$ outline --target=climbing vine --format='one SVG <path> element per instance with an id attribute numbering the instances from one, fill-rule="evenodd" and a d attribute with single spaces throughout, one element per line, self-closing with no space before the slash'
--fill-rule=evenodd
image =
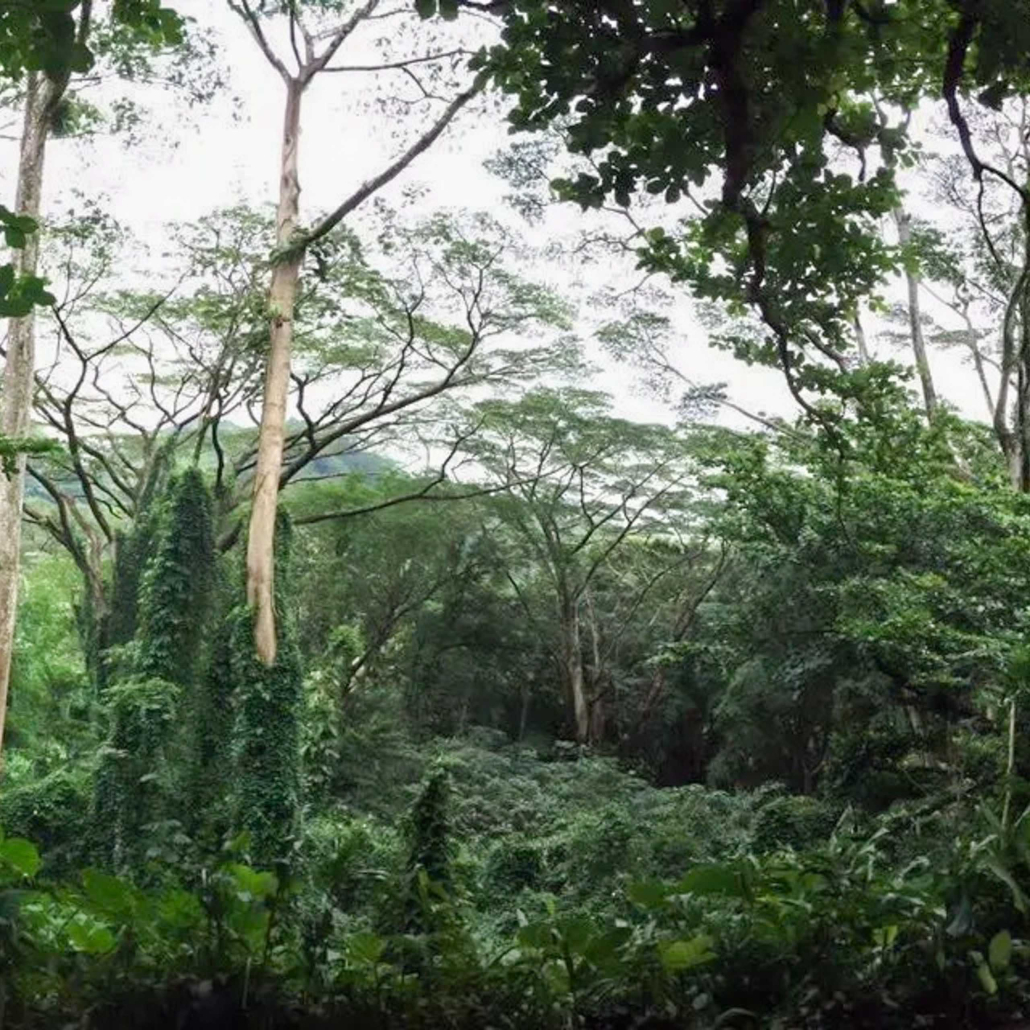
<path id="1" fill-rule="evenodd" d="M 286 860 L 294 836 L 299 792 L 299 729 L 302 695 L 302 670 L 295 629 L 285 602 L 289 589 L 289 559 L 291 531 L 288 517 L 280 510 L 276 532 L 276 624 L 278 628 L 277 654 L 274 664 L 266 667 L 256 656 L 253 645 L 253 611 L 247 606 L 238 606 L 229 615 L 229 670 L 235 689 L 233 695 L 235 714 L 232 735 L 236 824 L 250 834 L 251 860 L 262 866 L 280 865 Z"/>

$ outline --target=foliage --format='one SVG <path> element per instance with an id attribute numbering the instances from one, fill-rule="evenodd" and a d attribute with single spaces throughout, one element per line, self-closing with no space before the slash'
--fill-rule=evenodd
<path id="1" fill-rule="evenodd" d="M 88 46 L 78 37 L 75 12 L 80 5 L 79 0 L 50 0 L 36 5 L 9 3 L 0 8 L 0 69 L 6 77 L 17 78 L 26 70 L 41 70 L 51 77 L 58 78 L 72 72 L 87 72 L 93 64 L 93 56 Z M 113 0 L 112 17 L 137 32 L 149 34 L 153 39 L 173 43 L 182 37 L 183 19 L 172 9 L 162 6 L 158 0 Z"/>
<path id="2" fill-rule="evenodd" d="M 96 824 L 101 834 L 110 833 L 109 852 L 118 868 L 128 861 L 127 849 L 140 848 L 145 826 L 170 813 L 177 775 L 173 754 L 176 749 L 180 707 L 194 687 L 199 658 L 204 653 L 210 601 L 213 558 L 210 499 L 201 474 L 194 468 L 171 480 L 156 516 L 156 540 L 139 579 L 138 628 L 127 654 L 128 673 L 104 691 L 112 729 L 97 775 Z"/>
<path id="3" fill-rule="evenodd" d="M 193 685 L 199 658 L 203 655 L 209 618 L 214 560 L 214 546 L 210 495 L 199 470 L 193 468 L 172 479 L 168 486 L 164 512 L 159 513 L 153 554 L 146 563 L 139 585 L 138 645 L 134 660 L 135 671 L 139 676 L 164 678 L 188 688 Z"/>
<path id="4" fill-rule="evenodd" d="M 231 627 L 228 644 L 230 677 L 236 686 L 233 696 L 234 716 L 231 737 L 234 806 L 237 825 L 249 832 L 253 857 L 262 865 L 285 865 L 295 834 L 295 823 L 299 802 L 299 729 L 302 688 L 301 659 L 286 606 L 289 590 L 291 531 L 288 517 L 280 513 L 277 531 L 276 598 L 280 613 L 277 658 L 272 666 L 265 666 L 253 652 L 253 612 L 246 606 L 237 607 L 227 616 Z"/>
<path id="5" fill-rule="evenodd" d="M 646 282 L 581 312 L 549 282 L 556 249 L 531 250 L 500 217 L 378 210 L 379 235 L 340 225 L 307 246 L 295 320 L 275 555 L 276 664 L 256 660 L 240 539 L 255 486 L 257 415 L 267 339 L 270 213 L 236 206 L 171 230 L 176 287 L 151 280 L 149 257 L 95 205 L 47 238 L 62 284 L 58 361 L 39 371 L 36 412 L 65 446 L 34 455 L 0 824 L 0 1022 L 10 1026 L 302 1026 L 568 1028 L 1016 1026 L 1030 990 L 1029 493 L 1025 449 L 996 438 L 1024 429 L 1027 305 L 1026 194 L 1004 179 L 1025 171 L 1026 9 L 1005 3 L 788 3 L 784 0 L 426 2 L 417 11 L 449 22 L 466 8 L 502 26 L 473 64 L 515 98 L 514 129 L 557 129 L 568 149 L 556 196 L 628 216 L 629 237 L 585 239 L 576 260 L 614 242 L 642 266 L 690 286 L 715 346 L 783 369 L 803 415 L 795 421 L 750 412 L 674 368 L 675 327 Z M 956 291 L 952 314 L 989 317 L 1001 328 L 1000 360 L 965 340 L 990 405 L 994 372 L 1013 386 L 992 429 L 965 421 L 944 404 L 924 417 L 897 366 L 869 358 L 857 319 L 896 272 Z M 904 215 L 900 187 L 922 158 L 906 114 L 942 94 L 962 146 L 961 169 L 940 162 L 940 189 L 976 223 L 962 241 L 915 223 L 902 246 L 886 242 L 880 222 Z M 336 1 L 234 3 L 261 50 L 287 40 L 305 79 L 324 70 L 312 53 L 403 11 Z M 159 50 L 179 41 L 184 22 L 150 1 L 95 5 L 114 18 L 81 42 L 118 75 L 149 82 Z M 12 74 L 84 70 L 88 55 L 56 46 L 89 4 L 0 7 L 0 64 Z M 680 406 L 635 422 L 594 386 L 578 328 L 669 400 L 675 378 L 688 388 Z M 452 27 L 435 24 L 417 57 L 383 64 L 431 104 L 465 68 L 466 46 L 434 54 Z M 524 146 L 507 169 L 524 186 L 559 150 L 545 142 Z M 94 117 L 78 100 L 55 113 L 54 130 L 78 132 Z M 34 227 L 0 209 L 9 245 L 21 247 Z M 761 431 L 703 422 L 724 403 Z M 185 51 L 169 82 L 199 99 Z M 990 135 L 1008 164 L 977 157 Z M 965 114 L 973 91 L 993 115 Z"/>

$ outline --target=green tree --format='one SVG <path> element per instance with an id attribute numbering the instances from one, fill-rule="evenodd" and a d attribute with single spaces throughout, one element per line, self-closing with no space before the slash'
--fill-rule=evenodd
<path id="1" fill-rule="evenodd" d="M 108 687 L 104 696 L 112 714 L 110 739 L 97 776 L 96 816 L 98 833 L 110 835 L 110 852 L 118 866 L 140 853 L 145 826 L 169 812 L 169 802 L 181 770 L 176 767 L 183 735 L 183 712 L 190 710 L 205 655 L 210 618 L 214 553 L 209 492 L 198 469 L 189 469 L 171 480 L 157 517 L 157 541 L 141 576 L 136 635 L 129 649 L 126 677 Z"/>
<path id="2" fill-rule="evenodd" d="M 0 482 L 0 748 L 2 744 L 16 615 L 26 451 L 18 452 L 10 469 L 12 441 L 22 442 L 29 436 L 35 387 L 35 305 L 54 302 L 39 275 L 39 238 L 35 228 L 40 215 L 46 149 L 73 73 L 88 70 L 93 61 L 88 45 L 96 22 L 92 0 L 71 3 L 46 3 L 38 11 L 20 4 L 5 4 L 0 10 L 0 63 L 9 75 L 18 75 L 26 68 L 24 119 L 20 142 L 14 215 L 2 208 L 6 243 L 16 248 L 14 261 L 0 270 L 0 313 L 11 316 L 7 337 L 0 418 L 0 436 L 7 454 Z M 173 10 L 162 8 L 156 0 L 114 0 L 105 12 L 112 22 L 127 25 L 131 35 L 142 35 L 151 47 L 182 40 L 182 21 Z"/>
<path id="3" fill-rule="evenodd" d="M 62 312 L 65 351 L 61 369 L 41 375 L 35 411 L 63 442 L 62 452 L 30 463 L 33 487 L 26 514 L 73 557 L 83 576 L 94 619 L 83 627 L 100 642 L 112 604 L 111 571 L 128 574 L 139 545 L 148 546 L 147 502 L 174 459 L 198 461 L 211 476 L 218 551 L 229 550 L 244 530 L 257 456 L 258 434 L 243 423 L 246 410 L 259 402 L 265 341 L 264 286 L 270 218 L 248 209 L 233 207 L 175 231 L 175 254 L 187 282 L 178 293 L 126 291 L 114 271 L 137 256 L 134 241 L 107 220 L 74 220 L 59 236 L 53 259 L 72 269 L 78 306 Z M 442 495 L 461 456 L 462 432 L 448 428 L 451 405 L 478 390 L 509 388 L 566 373 L 576 361 L 565 339 L 574 311 L 554 291 L 522 272 L 521 263 L 536 256 L 515 234 L 487 216 L 436 216 L 385 220 L 382 245 L 341 230 L 308 257 L 308 271 L 295 313 L 290 402 L 296 416 L 287 426 L 279 488 L 301 524 L 331 523 L 371 508 Z M 391 466 L 380 454 L 388 448 L 397 461 L 418 469 L 417 483 L 406 477 L 380 480 L 389 490 L 348 492 L 347 481 Z M 292 503 L 308 480 L 340 477 L 341 490 L 326 489 Z M 111 319 L 127 328 L 112 337 L 96 332 Z M 109 644 L 128 639 L 112 622 Z M 111 431 L 96 432 L 100 419 Z"/>
<path id="4" fill-rule="evenodd" d="M 452 832 L 450 822 L 450 779 L 445 769 L 436 769 L 422 790 L 413 807 L 410 818 L 410 846 L 406 871 L 408 880 L 405 902 L 405 930 L 409 933 L 426 933 L 435 929 L 429 916 L 431 901 L 426 889 L 435 888 L 449 894 L 452 888 Z"/>
<path id="5" fill-rule="evenodd" d="M 491 502 L 492 512 L 510 528 L 516 545 L 506 557 L 509 583 L 551 647 L 578 742 L 598 742 L 603 736 L 606 687 L 595 638 L 591 646 L 599 659 L 589 663 L 583 632 L 584 618 L 592 635 L 597 627 L 590 613 L 590 589 L 601 568 L 631 535 L 670 535 L 689 490 L 683 441 L 666 427 L 633 423 L 610 415 L 607 396 L 583 390 L 538 388 L 516 401 L 485 401 L 475 412 L 482 426 L 468 444 L 496 496 Z M 525 581 L 541 575 L 547 580 L 550 603 L 546 614 L 532 610 L 525 592 Z"/>
<path id="6" fill-rule="evenodd" d="M 975 182 L 1005 182 L 1005 167 L 981 158 L 966 110 L 972 94 L 989 106 L 1028 87 L 1021 45 L 1030 32 L 1030 15 L 1022 5 L 914 1 L 888 5 L 816 0 L 798 6 L 779 0 L 692 0 L 678 5 L 657 0 L 556 3 L 549 0 L 517 0 L 490 7 L 505 21 L 501 42 L 480 52 L 476 64 L 516 100 L 509 122 L 523 132 L 560 125 L 570 153 L 587 158 L 580 173 L 554 182 L 561 194 L 589 208 L 610 200 L 625 208 L 638 196 L 662 196 L 671 208 L 666 217 L 646 215 L 634 242 L 643 268 L 667 273 L 699 297 L 724 303 L 734 314 L 752 310 L 756 325 L 738 344 L 743 356 L 781 367 L 795 398 L 812 415 L 828 421 L 828 412 L 814 409 L 811 395 L 836 388 L 855 342 L 854 321 L 860 301 L 876 293 L 901 256 L 881 236 L 879 221 L 899 207 L 894 170 L 911 159 L 904 121 L 890 113 L 911 110 L 923 99 L 942 101 Z M 874 167 L 866 152 L 877 143 L 885 159 Z M 438 9 L 430 3 L 419 5 L 425 15 Z"/>
<path id="7" fill-rule="evenodd" d="M 961 479 L 954 471 L 955 448 L 979 472 L 979 432 L 940 416 L 929 429 L 898 388 L 891 389 L 879 418 L 842 422 L 853 456 L 844 464 L 835 446 L 810 434 L 779 436 L 775 444 L 756 436 L 718 442 L 712 461 L 723 469 L 711 482 L 726 492 L 726 509 L 717 524 L 738 553 L 732 568 L 699 614 L 700 625 L 684 656 L 695 672 L 723 679 L 716 717 L 721 749 L 712 770 L 713 778 L 750 785 L 776 778 L 798 791 L 832 790 L 871 803 L 885 804 L 899 795 L 932 791 L 970 775 L 989 781 L 992 769 L 970 765 L 957 742 L 992 732 L 1009 660 L 1025 634 L 1018 596 L 1023 587 L 1019 567 L 1028 542 L 1025 502 L 997 475 L 988 453 L 985 478 Z"/>

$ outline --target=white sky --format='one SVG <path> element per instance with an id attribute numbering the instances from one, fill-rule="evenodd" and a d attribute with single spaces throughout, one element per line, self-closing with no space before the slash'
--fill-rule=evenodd
<path id="1" fill-rule="evenodd" d="M 179 141 L 177 148 L 160 143 L 128 148 L 111 139 L 83 143 L 55 141 L 49 153 L 44 203 L 49 210 L 58 210 L 72 188 L 107 196 L 114 215 L 159 251 L 167 222 L 191 220 L 220 206 L 241 202 L 257 205 L 275 202 L 283 86 L 235 17 L 219 0 L 177 0 L 177 9 L 214 28 L 220 36 L 232 90 L 241 100 L 238 118 L 225 98 L 188 118 L 180 106 L 165 100 L 158 108 L 165 132 Z M 302 220 L 332 207 L 399 150 L 398 126 L 367 102 L 368 77 L 360 75 L 322 75 L 305 99 L 301 145 Z M 398 205 L 404 189 L 416 183 L 426 186 L 425 210 L 441 207 L 498 210 L 509 187 L 486 172 L 482 162 L 504 146 L 508 133 L 495 109 L 462 114 L 436 146 L 382 194 Z M 676 316 L 685 338 L 676 355 L 682 371 L 699 382 L 728 381 L 732 399 L 749 409 L 791 416 L 795 412 L 779 371 L 748 367 L 706 346 L 704 332 L 693 319 L 686 296 Z M 938 391 L 969 415 L 982 418 L 980 395 L 971 373 L 955 353 L 932 356 Z M 615 395 L 621 413 L 643 419 L 662 417 L 657 405 L 631 388 L 629 375 L 610 366 L 598 384 Z M 551 271 L 559 282 L 580 278 L 579 288 L 599 288 L 605 279 L 622 289 L 640 279 L 629 264 Z M 579 223 L 579 211 L 565 207 L 547 223 L 549 229 L 572 233 Z M 5 142 L 3 188 L 13 195 L 14 145 Z M 866 325 L 874 353 L 905 360 L 907 354 L 877 344 L 874 323 Z M 348 63 L 370 57 L 351 52 Z"/>

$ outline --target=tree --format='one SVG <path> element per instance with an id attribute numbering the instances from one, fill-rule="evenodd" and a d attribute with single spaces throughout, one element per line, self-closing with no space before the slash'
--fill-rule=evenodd
<path id="1" fill-rule="evenodd" d="M 90 0 L 73 0 L 56 4 L 33 5 L 7 2 L 0 9 L 0 72 L 5 77 L 18 79 L 26 72 L 42 72 L 56 83 L 75 72 L 89 71 L 94 59 L 89 36 L 81 33 L 82 17 L 89 17 Z M 182 18 L 172 9 L 161 6 L 159 0 L 119 0 L 113 5 L 112 16 L 120 23 L 152 37 L 172 38 L 182 30 Z"/>
<path id="2" fill-rule="evenodd" d="M 984 410 L 1014 489 L 1030 490 L 1030 460 L 1028 456 L 1027 331 L 1027 227 L 1030 174 L 1030 151 L 1023 136 L 1027 113 L 1027 98 L 1019 96 L 970 114 L 967 120 L 983 159 L 1002 172 L 1001 176 L 986 174 L 981 184 L 968 175 L 967 162 L 959 156 L 934 146 L 920 167 L 930 178 L 929 194 L 940 216 L 913 222 L 909 236 L 905 261 L 920 273 L 919 289 L 932 311 L 923 315 L 929 341 L 942 348 L 959 348 L 966 352 L 984 401 Z"/>
<path id="3" fill-rule="evenodd" d="M 384 661 L 393 642 L 408 635 L 420 616 L 450 591 L 481 577 L 489 561 L 488 548 L 472 507 L 463 498 L 462 488 L 452 487 L 453 499 L 445 491 L 405 504 L 375 510 L 378 499 L 399 496 L 405 492 L 403 477 L 383 472 L 373 479 L 349 483 L 314 482 L 289 501 L 296 525 L 305 526 L 305 508 L 324 509 L 330 493 L 343 510 L 373 509 L 367 513 L 309 524 L 297 542 L 305 559 L 303 579 L 296 561 L 302 647 L 318 661 L 331 684 L 334 701 L 343 709 L 351 691 L 361 689 L 362 681 L 375 677 L 377 662 Z M 388 664 L 385 676 L 395 679 L 407 674 L 403 658 Z M 420 479 L 408 479 L 407 492 L 416 492 L 425 485 Z M 318 585 L 329 580 L 336 586 L 329 595 Z"/>
<path id="4" fill-rule="evenodd" d="M 138 631 L 122 663 L 123 675 L 104 692 L 112 711 L 110 740 L 97 776 L 95 816 L 102 837 L 109 841 L 116 865 L 137 852 L 143 827 L 165 813 L 178 772 L 171 767 L 171 751 L 182 738 L 182 709 L 189 710 L 203 664 L 210 621 L 214 556 L 210 496 L 200 473 L 191 468 L 172 479 L 158 510 L 154 548 L 140 577 Z"/>
<path id="5" fill-rule="evenodd" d="M 34 15 L 3 9 L 0 34 L 8 33 L 8 67 L 15 73 L 28 66 L 15 204 L 16 222 L 7 221 L 7 242 L 22 245 L 13 264 L 3 274 L 7 295 L 15 281 L 22 300 L 11 307 L 3 383 L 3 401 L 0 438 L 22 442 L 28 435 L 32 411 L 35 364 L 35 302 L 53 300 L 40 292 L 42 283 L 38 276 L 39 240 L 34 230 L 40 214 L 46 146 L 73 71 L 87 70 L 93 60 L 87 46 L 94 23 L 92 0 L 85 0 Z M 16 608 L 26 455 L 23 451 L 15 460 L 15 468 L 0 477 L 0 653 L 0 748 L 3 736 Z M 181 21 L 173 11 L 164 9 L 154 0 L 131 0 L 113 4 L 110 17 L 122 20 L 157 43 L 181 39 Z M 70 13 L 77 8 L 77 20 Z"/>
<path id="6" fill-rule="evenodd" d="M 540 388 L 515 401 L 485 401 L 477 408 L 482 427 L 469 444 L 489 483 L 502 489 L 490 504 L 494 514 L 512 529 L 517 545 L 507 554 L 508 578 L 529 617 L 550 644 L 578 742 L 598 742 L 603 736 L 607 691 L 599 661 L 590 663 L 584 658 L 583 619 L 588 618 L 590 632 L 596 628 L 590 613 L 590 589 L 601 568 L 632 534 L 661 536 L 675 533 L 675 523 L 689 489 L 682 442 L 675 433 L 661 426 L 635 424 L 610 415 L 606 396 L 577 389 L 558 390 Z M 544 616 L 526 604 L 525 579 L 542 573 L 548 583 L 550 608 Z"/>
<path id="7" fill-rule="evenodd" d="M 83 227 L 77 219 L 56 237 L 67 245 L 55 253 L 77 284 L 53 311 L 64 361 L 37 374 L 36 412 L 64 445 L 64 453 L 31 462 L 33 489 L 25 514 L 72 555 L 83 575 L 100 650 L 125 640 L 102 629 L 115 605 L 108 568 L 130 563 L 134 539 L 145 543 L 148 501 L 173 458 L 201 462 L 211 473 L 219 550 L 230 549 L 240 533 L 257 463 L 258 441 L 251 412 L 259 404 L 264 343 L 262 244 L 270 224 L 264 215 L 235 208 L 180 229 L 182 272 L 166 291 L 119 290 L 111 274 L 136 253 L 114 225 L 103 219 Z M 513 389 L 575 368 L 575 348 L 565 339 L 574 313 L 554 292 L 520 274 L 515 263 L 525 253 L 517 238 L 487 217 L 438 215 L 412 224 L 388 220 L 383 250 L 342 231 L 308 257 L 310 270 L 295 310 L 291 408 L 278 487 L 289 495 L 315 479 L 386 470 L 377 450 L 420 463 L 418 482 L 400 476 L 388 482 L 394 490 L 361 499 L 324 490 L 296 513 L 301 525 L 332 521 L 360 510 L 445 494 L 465 436 L 453 400 L 480 388 Z M 90 256 L 78 269 L 73 256 L 83 250 Z"/>
<path id="8" fill-rule="evenodd" d="M 276 625 L 279 636 L 274 664 L 269 667 L 253 653 L 255 611 L 240 603 L 226 617 L 231 626 L 228 644 L 228 669 L 233 687 L 232 699 L 234 716 L 231 740 L 234 824 L 249 832 L 251 860 L 260 865 L 288 866 L 300 808 L 300 724 L 303 682 L 301 659 L 290 609 L 289 555 L 293 537 L 287 514 L 280 512 L 276 547 L 280 574 L 277 578 Z"/>
<path id="9" fill-rule="evenodd" d="M 270 667 L 275 659 L 273 555 L 275 516 L 286 431 L 293 321 L 304 251 L 328 234 L 362 203 L 406 169 L 416 157 L 430 147 L 479 89 L 477 81 L 459 90 L 411 146 L 310 229 L 302 232 L 299 225 L 299 174 L 298 151 L 303 96 L 314 79 L 323 73 L 349 69 L 332 61 L 360 27 L 371 22 L 380 12 L 380 0 L 366 0 L 344 18 L 339 4 L 331 2 L 262 2 L 253 8 L 247 0 L 228 0 L 230 8 L 242 18 L 265 58 L 286 85 L 286 99 L 280 165 L 280 189 L 276 225 L 276 252 L 268 298 L 269 341 L 247 548 L 247 599 L 256 610 L 255 647 L 260 660 Z M 410 72 L 410 65 L 439 66 L 455 55 L 453 50 L 443 53 L 418 54 L 366 69 L 370 71 L 402 68 Z M 287 25 L 292 55 L 283 60 L 270 45 L 264 22 L 274 15 Z"/>
<path id="10" fill-rule="evenodd" d="M 710 528 L 734 547 L 729 569 L 713 591 L 681 656 L 690 676 L 719 683 L 714 723 L 719 745 L 708 774 L 716 783 L 750 785 L 774 779 L 805 793 L 828 789 L 874 806 L 960 782 L 966 774 L 960 742 L 987 730 L 1013 654 L 1022 641 L 1022 620 L 1010 618 L 1021 586 L 1010 573 L 1029 544 L 1023 501 L 997 473 L 975 430 L 942 413 L 928 426 L 899 387 L 887 384 L 876 418 L 863 405 L 838 424 L 849 437 L 846 462 L 832 442 L 808 430 L 777 438 L 719 433 L 704 461 L 717 471 L 708 484 L 725 492 L 726 506 Z M 955 450 L 972 471 L 972 479 L 955 474 Z"/>
<path id="11" fill-rule="evenodd" d="M 892 160 L 868 168 L 865 150 L 876 141 L 900 163 L 909 160 L 904 132 L 877 119 L 873 100 L 910 110 L 922 97 L 942 99 L 976 182 L 1004 180 L 1005 171 L 979 158 L 964 108 L 966 97 L 976 91 L 988 104 L 1028 86 L 1017 40 L 1025 38 L 1030 17 L 1025 8 L 974 3 L 901 3 L 884 7 L 828 0 L 796 5 L 775 0 L 698 0 L 684 4 L 524 0 L 498 7 L 506 26 L 502 42 L 482 52 L 476 63 L 517 100 L 510 119 L 515 129 L 534 130 L 562 121 L 570 150 L 594 158 L 594 168 L 556 186 L 587 208 L 611 198 L 626 208 L 638 191 L 662 196 L 688 218 L 644 230 L 638 248 L 641 265 L 689 285 L 696 296 L 755 312 L 760 326 L 742 349 L 749 359 L 779 365 L 795 398 L 809 415 L 827 424 L 831 416 L 813 406 L 810 394 L 854 387 L 846 374 L 858 303 L 877 291 L 899 256 L 880 236 L 877 221 L 898 208 Z"/>

